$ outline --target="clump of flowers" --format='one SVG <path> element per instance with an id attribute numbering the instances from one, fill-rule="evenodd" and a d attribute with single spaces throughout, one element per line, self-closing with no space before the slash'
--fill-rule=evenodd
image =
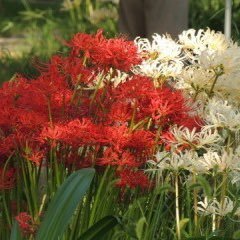
<path id="1" fill-rule="evenodd" d="M 179 35 L 178 41 L 174 42 L 170 37 L 154 35 L 152 43 L 145 39 L 137 39 L 136 42 L 141 52 L 145 57 L 143 62 L 133 70 L 139 74 L 156 77 L 155 72 L 159 73 L 169 85 L 176 89 L 181 89 L 192 101 L 192 105 L 200 118 L 200 125 L 191 129 L 181 126 L 171 126 L 168 132 L 161 137 L 166 151 L 159 150 L 148 163 L 150 167 L 147 171 L 154 172 L 159 180 L 170 174 L 173 182 L 175 182 L 176 206 L 176 232 L 180 240 L 180 223 L 179 194 L 179 187 L 186 188 L 190 185 L 198 184 L 202 181 L 206 181 L 213 189 L 212 193 L 203 188 L 205 192 L 193 191 L 194 224 L 198 225 L 199 211 L 203 216 L 211 215 L 212 221 L 212 231 L 219 229 L 224 221 L 226 215 L 230 214 L 233 216 L 238 214 L 238 200 L 232 200 L 232 195 L 227 195 L 228 189 L 239 183 L 239 108 L 239 100 L 240 48 L 238 44 L 227 39 L 222 33 L 209 30 L 198 30 L 190 29 Z M 170 72 L 166 67 L 163 72 L 158 71 L 167 63 L 175 66 L 179 71 Z M 167 41 L 166 47 L 163 52 L 161 49 Z"/>
<path id="2" fill-rule="evenodd" d="M 37 229 L 37 225 L 36 224 L 30 215 L 26 212 L 20 212 L 15 218 L 18 223 L 23 235 L 27 236 L 35 233 Z"/>
<path id="3" fill-rule="evenodd" d="M 54 55 L 48 64 L 39 66 L 40 75 L 35 79 L 29 79 L 19 75 L 9 82 L 4 84 L 0 90 L 0 105 L 2 112 L 0 119 L 0 191 L 21 191 L 25 198 L 18 207 L 27 203 L 31 214 L 22 213 L 17 218 L 24 231 L 33 234 L 31 223 L 35 216 L 39 216 L 39 201 L 32 197 L 33 189 L 27 191 L 19 190 L 19 179 L 23 178 L 23 188 L 27 190 L 31 181 L 40 189 L 46 185 L 49 196 L 56 190 L 63 181 L 65 176 L 78 169 L 93 166 L 101 177 L 104 171 L 104 178 L 112 177 L 114 190 L 119 189 L 126 194 L 126 199 L 134 200 L 148 191 L 154 194 L 156 189 L 165 188 L 167 184 L 171 185 L 175 196 L 169 195 L 146 197 L 146 212 L 153 211 L 149 216 L 156 214 L 154 208 L 156 199 L 160 199 L 167 206 L 170 198 L 175 200 L 174 216 L 176 221 L 176 237 L 181 240 L 180 219 L 186 215 L 195 222 L 189 225 L 189 231 L 194 233 L 193 226 L 201 232 L 200 218 L 211 217 L 212 231 L 219 230 L 226 214 L 238 218 L 238 200 L 228 193 L 227 187 L 235 188 L 240 180 L 239 150 L 240 136 L 238 87 L 232 82 L 239 77 L 239 46 L 226 38 L 220 33 L 208 29 L 196 31 L 191 29 L 182 33 L 176 42 L 169 36 L 154 35 L 152 40 L 138 38 L 133 42 L 122 38 L 105 39 L 102 30 L 94 34 L 77 33 L 66 45 L 70 48 L 68 56 Z M 188 205 L 180 196 L 188 198 Z M 200 191 L 194 188 L 205 185 Z M 122 208 L 118 208 L 119 214 L 123 213 Z"/>
<path id="4" fill-rule="evenodd" d="M 1 107 L 3 111 L 0 121 L 1 131 L 0 152 L 2 160 L 1 165 L 5 164 L 9 155 L 13 155 L 8 164 L 19 168 L 14 160 L 17 155 L 34 165 L 49 164 L 50 152 L 54 152 L 55 161 L 73 169 L 89 166 L 105 166 L 110 165 L 115 167 L 121 179 L 124 175 L 123 172 L 130 171 L 129 177 L 120 181 L 118 185 L 134 187 L 138 185 L 145 188 L 147 187 L 146 181 L 136 180 L 132 185 L 133 178 L 139 176 L 138 170 L 142 168 L 150 156 L 154 153 L 156 143 L 160 141 L 161 132 L 168 132 L 171 126 L 176 125 L 190 127 L 197 124 L 194 117 L 190 114 L 191 108 L 180 90 L 173 89 L 165 84 L 156 87 L 152 79 L 133 74 L 130 70 L 142 61 L 137 48 L 134 43 L 123 38 L 106 39 L 103 35 L 101 30 L 94 35 L 80 33 L 76 34 L 68 44 L 71 48 L 69 56 L 53 56 L 49 64 L 41 68 L 41 75 L 35 79 L 29 79 L 19 76 L 10 82 L 4 84 L 1 90 Z M 123 82 L 118 80 L 120 73 L 126 75 Z"/>

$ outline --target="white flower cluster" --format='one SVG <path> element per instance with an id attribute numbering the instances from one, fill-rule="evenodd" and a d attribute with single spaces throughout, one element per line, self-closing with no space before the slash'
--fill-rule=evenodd
<path id="1" fill-rule="evenodd" d="M 192 150 L 186 150 L 182 152 L 177 152 L 179 153 L 174 152 L 170 153 L 165 151 L 159 152 L 155 155 L 155 160 L 149 160 L 148 162 L 153 169 L 156 168 L 161 172 L 167 169 L 178 171 L 182 169 L 185 169 L 191 172 L 200 174 L 204 173 L 207 174 L 214 170 L 216 172 L 225 172 L 230 171 L 236 175 L 240 173 L 240 161 L 239 163 L 240 156 L 237 152 L 233 153 L 231 148 L 228 153 L 226 150 L 222 150 L 222 152 L 218 152 L 213 150 L 209 150 L 201 156 L 198 155 L 197 152 Z"/>
<path id="2" fill-rule="evenodd" d="M 228 39 L 221 33 L 209 30 L 195 30 L 191 29 L 182 33 L 176 42 L 169 36 L 155 34 L 151 43 L 148 39 L 137 38 L 135 42 L 143 59 L 142 63 L 133 69 L 134 73 L 154 78 L 154 84 L 166 81 L 174 89 L 181 89 L 189 99 L 191 106 L 200 119 L 195 128 L 191 128 L 180 126 L 170 126 L 166 133 L 162 133 L 161 140 L 162 144 L 159 149 L 148 163 L 148 172 L 155 174 L 157 185 L 164 181 L 175 181 L 175 186 L 181 182 L 181 187 L 185 188 L 189 184 L 194 186 L 200 183 L 202 178 L 212 189 L 211 196 L 204 191 L 193 191 L 194 197 L 193 210 L 203 215 L 212 215 L 212 230 L 218 226 L 218 221 L 230 213 L 232 217 L 240 218 L 239 198 L 228 193 L 228 187 L 238 189 L 240 182 L 240 46 Z M 176 187 L 176 197 L 179 192 Z"/>
<path id="3" fill-rule="evenodd" d="M 145 38 L 136 38 L 135 42 L 143 59 L 142 63 L 133 69 L 134 73 L 166 81 L 171 80 L 169 82 L 173 88 L 180 88 L 185 90 L 186 94 L 191 97 L 195 103 L 198 114 L 203 122 L 202 126 L 197 129 L 191 129 L 184 127 L 173 126 L 169 132 L 172 137 L 167 139 L 162 140 L 171 147 L 170 154 L 162 153 L 158 153 L 155 158 L 156 159 L 149 162 L 159 169 L 178 169 L 183 168 L 193 172 L 197 172 L 206 173 L 214 169 L 220 172 L 225 171 L 231 171 L 233 177 L 232 181 L 240 181 L 238 161 L 240 157 L 237 150 L 237 143 L 240 143 L 240 79 L 240 47 L 235 43 L 225 37 L 222 33 L 213 31 L 209 29 L 205 30 L 197 30 L 191 29 L 184 32 L 178 36 L 178 40 L 174 41 L 169 35 L 162 35 L 154 34 L 151 42 Z"/>
<path id="4" fill-rule="evenodd" d="M 238 216 L 240 215 L 240 208 L 238 208 L 234 211 L 235 206 L 234 207 L 234 203 L 229 197 L 225 196 L 221 202 L 220 202 L 215 198 L 209 201 L 205 197 L 204 201 L 202 201 L 198 202 L 198 212 L 204 215 L 215 214 L 223 217 L 230 213 L 233 213 Z"/>
<path id="5" fill-rule="evenodd" d="M 182 46 L 174 41 L 170 36 L 166 35 L 161 36 L 157 34 L 154 34 L 152 43 L 146 38 L 135 38 L 135 42 L 138 47 L 140 55 L 142 56 L 144 60 L 141 65 L 136 66 L 133 70 L 134 73 L 154 78 L 165 77 L 177 77 L 181 72 L 184 66 L 184 59 L 182 55 Z"/>
<path id="6" fill-rule="evenodd" d="M 225 94 L 230 94 L 238 97 L 240 90 L 240 47 L 232 41 L 227 39 L 222 33 L 211 30 L 210 29 L 197 31 L 193 29 L 190 29 L 179 35 L 177 40 L 175 41 L 168 35 L 161 36 L 157 34 L 154 34 L 151 41 L 145 38 L 136 38 L 135 42 L 138 47 L 140 53 L 144 60 L 141 64 L 133 68 L 133 73 L 155 78 L 153 79 L 159 78 L 167 80 L 174 78 L 178 83 L 175 87 L 177 86 L 184 89 L 192 89 L 198 92 L 205 92 L 209 94 L 215 91 L 221 92 Z"/>
<path id="7" fill-rule="evenodd" d="M 235 106 L 225 99 L 215 97 L 211 99 L 207 103 L 204 115 L 207 125 L 212 127 L 219 128 L 224 128 L 228 129 L 232 131 L 239 131 L 240 129 L 240 109 Z"/>

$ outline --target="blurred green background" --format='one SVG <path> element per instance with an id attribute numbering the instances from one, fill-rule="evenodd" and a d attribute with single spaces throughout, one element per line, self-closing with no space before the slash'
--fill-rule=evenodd
<path id="1" fill-rule="evenodd" d="M 118 35 L 117 28 L 117 6 L 118 8 L 117 0 L 0 0 L 0 82 L 6 81 L 13 77 L 16 72 L 32 77 L 34 77 L 37 73 L 34 67 L 38 62 L 47 61 L 52 54 L 57 53 L 63 53 L 67 50 L 64 46 L 64 41 L 68 40 L 75 32 L 85 32 L 89 33 L 96 32 L 97 29 L 101 28 L 105 30 L 105 34 L 109 37 Z M 224 21 L 224 4 L 225 0 L 189 0 L 189 27 L 197 29 L 209 27 L 218 31 L 223 31 Z M 240 26 L 240 0 L 233 0 L 233 9 L 232 36 L 235 41 L 240 40 L 240 35 L 238 26 Z"/>

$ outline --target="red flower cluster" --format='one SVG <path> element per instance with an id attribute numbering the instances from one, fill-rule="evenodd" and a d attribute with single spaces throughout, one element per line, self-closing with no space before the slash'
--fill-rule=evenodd
<path id="1" fill-rule="evenodd" d="M 27 235 L 34 234 L 36 232 L 37 226 L 34 222 L 31 216 L 26 212 L 22 212 L 18 214 L 19 215 L 15 217 L 15 218 L 18 223 L 22 233 L 24 234 L 22 235 Z"/>
<path id="2" fill-rule="evenodd" d="M 150 186 L 149 181 L 147 177 L 144 173 L 139 171 L 137 172 L 132 171 L 128 169 L 121 171 L 120 174 L 120 179 L 117 183 L 117 184 L 119 187 L 123 187 L 125 188 L 127 186 L 131 188 L 135 188 L 140 185 L 138 184 L 141 183 L 140 187 L 143 188 L 141 189 L 147 188 Z"/>
<path id="3" fill-rule="evenodd" d="M 15 177 L 15 171 L 16 173 L 15 169 L 11 168 L 12 169 L 3 169 L 5 168 L 1 169 L 0 167 L 0 190 L 4 190 L 13 188 L 14 187 L 16 178 Z"/>
<path id="4" fill-rule="evenodd" d="M 140 58 L 137 54 L 137 48 L 132 41 L 128 41 L 123 38 L 110 39 L 106 39 L 103 35 L 101 30 L 95 35 L 91 35 L 83 33 L 79 33 L 75 35 L 68 45 L 72 47 L 74 56 L 76 54 L 83 55 L 88 62 L 89 59 L 91 63 L 97 66 L 106 70 L 112 67 L 124 71 L 129 71 L 132 66 L 141 62 Z"/>
<path id="5" fill-rule="evenodd" d="M 158 148 L 161 143 L 161 135 L 167 133 L 171 125 L 183 125 L 189 127 L 196 125 L 195 118 L 190 116 L 186 101 L 180 91 L 172 89 L 167 86 L 155 87 L 153 81 L 149 78 L 132 75 L 129 71 L 132 66 L 140 62 L 136 47 L 133 42 L 121 38 L 111 39 L 106 39 L 100 30 L 96 35 L 76 34 L 70 42 L 71 52 L 69 56 L 53 56 L 49 64 L 40 68 L 41 75 L 35 79 L 27 79 L 19 76 L 14 80 L 4 84 L 0 91 L 0 107 L 2 111 L 0 117 L 0 166 L 4 165 L 10 155 L 19 156 L 38 165 L 45 159 L 47 165 L 50 153 L 54 149 L 58 162 L 74 169 L 89 166 L 103 166 L 110 165 L 115 168 L 120 178 L 118 185 L 134 187 L 139 186 L 143 188 L 147 187 L 147 178 L 141 170 L 146 162 Z M 107 74 L 114 78 L 119 70 L 128 72 L 129 76 L 124 83 L 116 85 L 104 75 Z M 9 179 L 9 175 L 5 175 L 4 179 L 0 180 L 1 186 L 9 186 L 15 181 Z M 16 165 L 13 159 L 10 166 Z"/>

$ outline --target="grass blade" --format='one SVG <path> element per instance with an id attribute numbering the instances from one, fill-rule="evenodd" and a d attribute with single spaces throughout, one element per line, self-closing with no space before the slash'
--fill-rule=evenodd
<path id="1" fill-rule="evenodd" d="M 50 203 L 42 223 L 40 226 L 36 239 L 39 240 L 53 239 L 57 239 L 62 236 L 67 227 L 76 208 L 79 202 L 83 197 L 88 189 L 93 178 L 95 170 L 91 168 L 85 168 L 87 169 L 82 169 L 71 174 L 67 179 L 61 186 Z"/>
<path id="2" fill-rule="evenodd" d="M 100 220 L 91 227 L 77 239 L 80 240 L 98 240 L 102 237 L 109 231 L 118 224 L 119 224 L 119 220 L 117 217 L 113 216 L 106 216 Z"/>
<path id="3" fill-rule="evenodd" d="M 19 226 L 16 220 L 15 220 L 13 225 L 11 233 L 10 240 L 20 240 L 22 239 L 21 234 L 19 227 Z"/>

